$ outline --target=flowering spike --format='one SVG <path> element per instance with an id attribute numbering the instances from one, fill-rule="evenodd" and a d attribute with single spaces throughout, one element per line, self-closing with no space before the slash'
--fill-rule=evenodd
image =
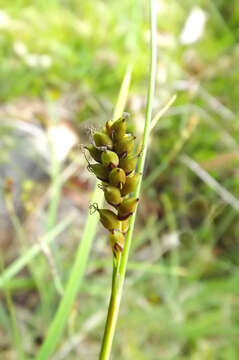
<path id="1" fill-rule="evenodd" d="M 105 200 L 114 207 L 114 211 L 107 209 L 99 209 L 97 204 L 90 205 L 90 212 L 98 211 L 102 225 L 110 232 L 109 239 L 116 262 L 119 255 L 123 250 L 126 235 L 129 228 L 129 218 L 135 210 L 139 199 L 134 197 L 127 197 L 136 189 L 139 179 L 140 174 L 135 172 L 139 155 L 132 154 L 136 137 L 132 134 L 126 134 L 126 120 L 129 114 L 122 114 L 124 115 L 115 122 L 107 121 L 104 127 L 101 131 L 93 133 L 93 144 L 85 147 L 89 152 L 91 156 L 97 163 L 93 164 L 88 163 L 88 169 L 94 173 L 101 182 L 98 186 L 104 191 Z"/>

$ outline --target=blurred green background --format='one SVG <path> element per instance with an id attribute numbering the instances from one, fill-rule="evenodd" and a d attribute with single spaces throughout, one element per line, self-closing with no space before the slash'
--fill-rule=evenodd
<path id="1" fill-rule="evenodd" d="M 157 124 L 151 136 L 140 204 L 112 360 L 184 360 L 235 360 L 239 358 L 239 237 L 239 179 L 238 175 L 239 153 L 238 149 L 239 135 L 239 66 L 239 2 L 235 0 L 183 0 L 157 0 L 158 33 L 157 37 L 158 53 L 156 93 L 154 104 L 155 115 L 175 93 L 178 97 L 171 108 Z M 42 343 L 60 298 L 57 282 L 58 276 L 65 285 L 68 278 L 86 218 L 94 180 L 86 168 L 86 163 L 78 145 L 89 142 L 89 128 L 100 128 L 105 121 L 111 118 L 122 80 L 128 64 L 133 64 L 132 82 L 126 108 L 131 115 L 131 127 L 140 139 L 143 128 L 149 69 L 149 35 L 148 2 L 136 0 L 86 1 L 0 0 L 0 178 L 1 182 L 0 221 L 1 272 L 15 260 L 23 257 L 25 253 L 44 233 L 63 221 L 73 212 L 76 216 L 69 226 L 56 238 L 50 247 L 41 246 L 42 254 L 36 257 L 0 289 L 0 360 L 21 359 L 19 352 L 22 347 L 26 359 L 33 359 Z M 64 334 L 51 360 L 97 359 L 106 315 L 111 282 L 111 255 L 106 232 L 100 227 L 94 241 L 84 281 L 70 314 Z"/>

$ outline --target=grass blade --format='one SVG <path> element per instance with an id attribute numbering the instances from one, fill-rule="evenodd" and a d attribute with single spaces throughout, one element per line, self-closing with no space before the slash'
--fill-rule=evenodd
<path id="1" fill-rule="evenodd" d="M 12 278 L 20 271 L 36 256 L 40 253 L 41 253 L 41 246 L 40 244 L 36 244 L 30 248 L 24 255 L 20 257 L 10 265 L 8 267 L 2 274 L 0 277 L 0 288 L 1 288 Z M 53 229 L 50 233 L 45 235 L 42 239 L 41 241 L 48 243 L 52 242 L 59 234 L 67 228 L 73 220 L 76 217 L 71 215 L 67 219 L 63 221 Z"/>

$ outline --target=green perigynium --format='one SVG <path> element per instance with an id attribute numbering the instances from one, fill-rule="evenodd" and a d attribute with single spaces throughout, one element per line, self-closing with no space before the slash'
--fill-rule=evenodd
<path id="1" fill-rule="evenodd" d="M 118 167 L 114 169 L 109 173 L 109 181 L 110 185 L 114 186 L 120 189 L 122 189 L 124 186 L 126 182 L 126 175 L 123 169 L 122 169 Z"/>
<path id="2" fill-rule="evenodd" d="M 97 162 L 101 162 L 101 159 L 102 151 L 92 145 L 87 146 L 85 147 L 89 152 L 92 158 Z"/>
<path id="3" fill-rule="evenodd" d="M 95 147 L 99 149 L 112 149 L 113 145 L 112 138 L 111 140 L 110 136 L 103 132 L 95 132 L 93 137 L 94 139 Z"/>
<path id="4" fill-rule="evenodd" d="M 120 189 L 116 187 L 108 185 L 104 187 L 104 191 L 105 199 L 109 204 L 116 207 L 120 205 L 122 203 L 122 199 Z"/>
<path id="5" fill-rule="evenodd" d="M 103 165 L 98 163 L 96 164 L 89 164 L 88 166 L 88 170 L 94 173 L 97 178 L 102 181 L 107 182 L 108 182 L 109 176 L 109 169 Z"/>
<path id="6" fill-rule="evenodd" d="M 102 181 L 100 187 L 104 192 L 105 199 L 113 208 L 112 210 L 106 209 L 99 209 L 96 203 L 90 206 L 94 210 L 99 212 L 101 224 L 110 232 L 109 237 L 109 241 L 113 251 L 114 256 L 117 257 L 117 254 L 123 250 L 125 238 L 129 225 L 129 217 L 134 213 L 139 199 L 131 196 L 137 186 L 140 175 L 135 171 L 139 154 L 134 154 L 134 149 L 135 135 L 126 132 L 128 114 L 123 114 L 116 122 L 107 121 L 102 130 L 93 134 L 93 144 L 85 147 L 89 152 L 91 156 L 97 163 L 89 164 L 88 169 L 95 174 L 98 179 Z"/>
<path id="7" fill-rule="evenodd" d="M 138 159 L 138 155 L 135 155 L 127 154 L 127 156 L 120 159 L 119 166 L 120 167 L 124 170 L 126 175 L 128 175 L 132 173 L 135 169 L 137 164 Z"/>
<path id="8" fill-rule="evenodd" d="M 112 169 L 118 166 L 119 164 L 119 158 L 116 152 L 108 150 L 104 151 L 103 151 L 101 155 L 101 163 L 106 167 Z"/>

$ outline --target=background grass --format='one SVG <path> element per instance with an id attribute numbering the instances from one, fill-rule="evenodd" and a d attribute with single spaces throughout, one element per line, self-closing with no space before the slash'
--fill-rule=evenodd
<path id="1" fill-rule="evenodd" d="M 239 109 L 238 30 L 239 6 L 238 1 L 187 0 L 183 2 L 158 0 L 158 54 L 156 96 L 154 104 L 155 115 L 175 92 L 178 100 L 156 126 L 150 140 L 144 189 L 140 204 L 113 354 L 115 360 L 148 359 L 152 360 L 213 359 L 237 359 L 239 351 L 238 339 L 239 327 L 238 287 L 239 277 L 238 212 L 184 164 L 182 155 L 186 154 L 203 168 L 225 189 L 238 198 L 238 148 L 239 136 L 238 117 Z M 26 142 L 22 124 L 33 125 L 45 133 L 43 124 L 51 124 L 57 120 L 69 121 L 79 137 L 79 143 L 87 143 L 86 128 L 93 126 L 97 128 L 111 117 L 127 64 L 133 63 L 132 84 L 126 109 L 132 114 L 131 128 L 141 137 L 148 77 L 148 49 L 149 43 L 147 5 L 144 1 L 50 1 L 13 1 L 0 1 L 0 80 L 1 184 L 8 175 L 14 179 L 14 202 L 24 234 L 27 250 L 18 241 L 18 236 L 5 215 L 7 211 L 1 196 L 1 234 L 7 229 L 6 242 L 0 242 L 6 272 L 13 261 L 25 261 L 34 242 L 46 233 L 49 213 L 47 208 L 52 177 L 50 157 L 42 159 L 42 146 L 37 148 L 35 142 Z M 1 276 L 0 329 L 0 359 L 20 359 L 15 345 L 16 329 L 19 329 L 22 348 L 26 359 L 34 359 L 45 337 L 61 298 L 55 287 L 54 274 L 44 254 L 38 247 L 37 256 L 31 258 L 31 265 L 13 273 L 3 285 Z M 69 314 L 66 328 L 51 359 L 96 359 L 99 352 L 111 283 L 111 253 L 106 241 L 106 233 L 100 228 L 94 240 L 85 278 Z M 64 289 L 70 274 L 86 218 L 89 201 L 94 184 L 79 149 L 73 150 L 61 169 L 62 182 L 56 216 L 58 227 L 51 224 L 54 246 L 50 250 Z M 197 5 L 208 15 L 205 30 L 200 40 L 189 46 L 180 43 L 180 35 L 189 13 Z M 77 212 L 76 220 L 61 233 L 66 219 L 70 212 Z M 11 316 L 14 312 L 18 327 L 12 328 Z M 26 166 L 32 158 L 36 167 Z M 12 300 L 6 301 L 6 290 Z M 26 141 L 34 137 L 31 131 Z M 195 117 L 198 124 L 192 126 Z"/>

